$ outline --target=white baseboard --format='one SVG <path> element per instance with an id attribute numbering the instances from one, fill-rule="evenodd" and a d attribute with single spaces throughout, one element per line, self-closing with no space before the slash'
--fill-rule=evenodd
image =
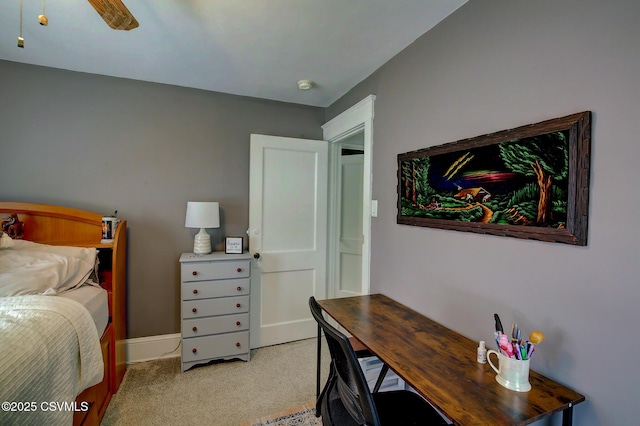
<path id="1" fill-rule="evenodd" d="M 181 333 L 172 334 L 152 336 L 128 339 L 126 340 L 127 354 L 127 362 L 128 364 L 164 358 L 181 357 L 181 349 L 180 347 Z"/>

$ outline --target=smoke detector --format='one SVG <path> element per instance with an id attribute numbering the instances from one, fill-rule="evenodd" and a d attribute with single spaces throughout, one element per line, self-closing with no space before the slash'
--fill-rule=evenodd
<path id="1" fill-rule="evenodd" d="M 310 80 L 304 79 L 303 80 L 299 80 L 297 83 L 299 89 L 302 90 L 307 90 L 311 89 L 314 85 L 314 82 Z"/>

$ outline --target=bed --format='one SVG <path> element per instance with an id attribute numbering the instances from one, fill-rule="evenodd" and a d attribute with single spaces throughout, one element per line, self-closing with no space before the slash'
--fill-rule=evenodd
<path id="1" fill-rule="evenodd" d="M 126 371 L 126 283 L 127 221 L 120 221 L 114 233 L 112 242 L 102 242 L 102 215 L 61 206 L 16 202 L 0 202 L 0 217 L 4 234 L 0 241 L 0 262 L 2 266 L 0 276 L 0 313 L 0 402 L 9 402 L 0 409 L 0 424 L 48 424 L 99 425 L 113 394 L 117 392 Z M 41 264 L 57 264 L 56 274 Z M 92 262 L 89 273 L 85 269 L 88 261 Z M 15 257 L 20 253 L 28 257 Z"/>

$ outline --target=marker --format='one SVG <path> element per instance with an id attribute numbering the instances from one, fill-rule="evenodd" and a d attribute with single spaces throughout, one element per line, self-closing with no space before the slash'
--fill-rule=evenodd
<path id="1" fill-rule="evenodd" d="M 502 334 L 500 336 L 499 343 L 499 347 L 504 355 L 509 357 L 513 357 L 514 353 L 513 351 L 513 347 L 509 341 L 506 335 Z"/>
<path id="2" fill-rule="evenodd" d="M 495 328 L 496 332 L 504 333 L 503 327 L 499 316 L 497 313 L 494 313 L 495 324 Z"/>

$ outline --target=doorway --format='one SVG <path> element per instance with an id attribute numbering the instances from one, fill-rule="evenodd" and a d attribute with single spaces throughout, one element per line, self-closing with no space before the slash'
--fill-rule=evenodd
<path id="1" fill-rule="evenodd" d="M 369 293 L 371 201 L 371 167 L 373 108 L 373 94 L 322 126 L 325 141 L 308 140 L 262 135 L 252 135 L 250 160 L 249 247 L 255 259 L 252 264 L 251 317 L 251 349 L 315 336 L 316 326 L 307 307 L 308 297 L 329 298 Z M 359 174 L 359 179 L 342 180 L 343 166 L 351 167 L 351 157 L 358 158 L 360 172 L 350 170 L 344 174 Z M 340 249 L 341 239 L 343 244 L 356 245 L 360 250 Z M 339 225 L 347 222 L 351 225 L 341 234 Z M 339 201 L 341 192 L 346 192 L 346 204 Z M 348 150 L 358 150 L 357 155 L 347 155 Z"/>
<path id="2" fill-rule="evenodd" d="M 339 184 L 337 185 L 338 193 L 335 199 L 337 204 L 336 225 L 337 236 L 335 250 L 332 250 L 334 258 L 335 274 L 332 278 L 332 284 L 329 288 L 329 297 L 347 297 L 361 294 L 362 288 L 363 212 L 363 171 L 364 159 L 363 132 L 360 132 L 338 143 L 340 151 L 337 180 Z"/>
<path id="3" fill-rule="evenodd" d="M 327 297 L 331 298 L 370 293 L 370 271 L 372 199 L 372 160 L 374 107 L 375 95 L 371 95 L 322 126 L 323 138 L 329 142 L 329 197 L 327 278 L 328 276 Z M 353 163 L 345 158 L 361 151 L 360 194 L 354 186 L 354 166 L 350 165 L 347 173 L 344 162 Z M 346 189 L 350 197 L 358 197 L 358 200 L 343 199 L 343 193 Z M 346 187 L 342 178 L 346 172 L 350 187 Z M 349 221 L 349 228 L 344 228 L 345 220 Z M 361 233 L 358 237 L 356 227 L 360 227 Z"/>

